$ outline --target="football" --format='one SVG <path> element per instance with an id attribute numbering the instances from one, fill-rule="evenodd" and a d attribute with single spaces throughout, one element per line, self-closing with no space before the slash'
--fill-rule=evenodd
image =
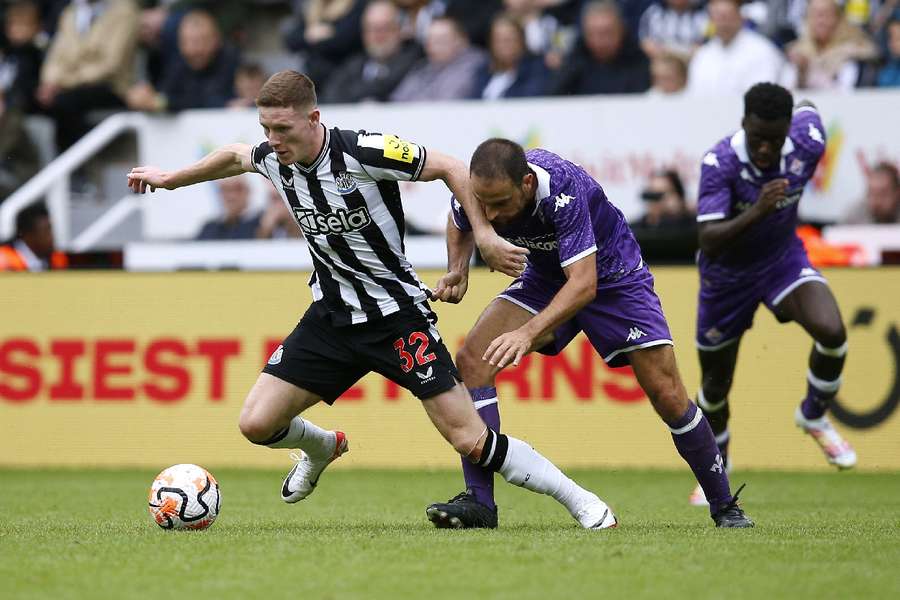
<path id="1" fill-rule="evenodd" d="M 221 493 L 216 479 L 206 470 L 194 464 L 177 464 L 164 470 L 157 475 L 152 484 L 149 495 L 149 512 L 156 523 L 163 529 L 187 529 L 200 530 L 208 528 L 217 518 L 221 504 Z"/>

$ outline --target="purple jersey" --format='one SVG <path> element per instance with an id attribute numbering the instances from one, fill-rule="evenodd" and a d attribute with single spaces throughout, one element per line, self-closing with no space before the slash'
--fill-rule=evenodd
<path id="1" fill-rule="evenodd" d="M 825 150 L 825 134 L 819 114 L 813 107 L 804 106 L 795 111 L 778 166 L 763 173 L 750 162 L 744 129 L 722 140 L 705 155 L 702 162 L 698 202 L 697 222 L 731 219 L 755 204 L 763 184 L 777 178 L 785 178 L 788 182 L 786 197 L 773 212 L 749 227 L 740 235 L 716 258 L 709 258 L 701 252 L 698 261 L 702 278 L 710 283 L 726 285 L 739 284 L 749 274 L 761 274 L 793 250 L 802 251 L 802 244 L 796 234 L 798 203 L 806 184 L 812 177 L 819 161 Z"/>
<path id="2" fill-rule="evenodd" d="M 639 246 L 621 212 L 609 202 L 599 184 L 580 167 L 546 150 L 534 149 L 526 152 L 526 158 L 538 181 L 534 210 L 501 227 L 495 227 L 497 233 L 512 243 L 530 250 L 527 272 L 531 271 L 547 280 L 563 284 L 566 280 L 563 268 L 592 253 L 596 253 L 598 284 L 616 281 L 642 266 Z M 464 231 L 471 231 L 471 226 L 459 202 L 454 199 L 451 204 L 453 221 L 457 228 Z"/>

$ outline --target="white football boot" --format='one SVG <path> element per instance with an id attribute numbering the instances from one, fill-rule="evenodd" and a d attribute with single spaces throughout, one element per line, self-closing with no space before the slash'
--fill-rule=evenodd
<path id="1" fill-rule="evenodd" d="M 817 419 L 808 419 L 804 416 L 800 407 L 798 405 L 795 415 L 796 425 L 813 438 L 823 451 L 829 464 L 835 465 L 840 469 L 848 469 L 854 467 L 857 462 L 857 456 L 855 451 L 850 445 L 833 426 L 827 416 L 823 416 Z"/>
<path id="2" fill-rule="evenodd" d="M 585 499 L 571 514 L 584 529 L 604 529 L 617 527 L 618 522 L 610 507 L 607 504 L 594 494 L 588 494 Z"/>
<path id="3" fill-rule="evenodd" d="M 335 449 L 331 456 L 325 459 L 314 459 L 304 452 L 291 453 L 291 458 L 297 462 L 285 478 L 281 492 L 282 500 L 287 503 L 294 503 L 306 498 L 314 491 L 321 474 L 328 465 L 345 453 L 349 451 L 347 436 L 342 431 L 335 431 Z"/>

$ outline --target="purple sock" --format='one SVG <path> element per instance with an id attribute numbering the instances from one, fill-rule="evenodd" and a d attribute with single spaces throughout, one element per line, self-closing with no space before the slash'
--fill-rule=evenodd
<path id="1" fill-rule="evenodd" d="M 494 473 L 470 462 L 467 458 L 463 458 L 462 463 L 464 477 L 467 489 L 474 495 L 477 501 L 491 508 L 495 508 L 494 493 Z M 477 411 L 487 426 L 496 433 L 500 433 L 500 419 L 496 388 L 492 386 L 471 389 L 470 394 Z"/>
<path id="2" fill-rule="evenodd" d="M 808 381 L 808 385 L 807 394 L 801 404 L 801 411 L 805 418 L 810 419 L 818 419 L 825 415 L 828 409 L 829 404 L 836 394 L 840 383 L 840 377 L 834 382 L 818 382 L 821 384 L 828 384 L 821 387 L 829 387 L 828 392 L 815 386 L 812 381 Z"/>
<path id="3" fill-rule="evenodd" d="M 676 448 L 684 460 L 689 464 L 704 492 L 709 503 L 711 513 L 732 500 L 728 478 L 723 461 L 710 426 L 705 416 L 692 401 L 689 408 L 681 418 L 669 425 Z"/>

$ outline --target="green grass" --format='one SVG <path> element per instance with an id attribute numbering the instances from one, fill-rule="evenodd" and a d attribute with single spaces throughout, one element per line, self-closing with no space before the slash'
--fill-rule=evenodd
<path id="1" fill-rule="evenodd" d="M 453 472 L 335 470 L 326 474 L 315 495 L 298 505 L 286 506 L 278 499 L 281 472 L 215 469 L 223 494 L 222 515 L 208 532 L 161 531 L 147 515 L 145 498 L 154 473 L 138 470 L 0 470 L 0 598 L 316 598 L 516 599 L 531 598 L 900 598 L 900 476 L 896 474 L 832 473 L 736 473 L 732 480 L 746 483 L 744 507 L 758 521 L 755 530 L 716 531 L 705 510 L 686 506 L 691 480 L 687 473 L 659 471 L 574 471 L 576 479 L 598 492 L 616 509 L 621 528 L 604 532 L 582 531 L 553 500 L 505 485 L 498 477 L 501 528 L 495 531 L 436 531 L 424 518 L 424 505 L 456 493 L 461 477 Z"/>

